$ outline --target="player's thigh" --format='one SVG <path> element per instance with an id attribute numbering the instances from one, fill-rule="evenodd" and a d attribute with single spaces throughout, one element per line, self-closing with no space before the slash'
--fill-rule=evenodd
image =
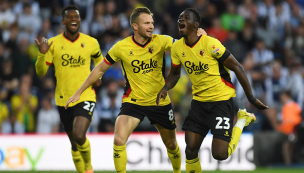
<path id="1" fill-rule="evenodd" d="M 92 118 L 92 114 L 94 110 L 95 104 L 95 102 L 91 101 L 85 101 L 77 104 L 72 108 L 74 108 L 73 111 L 74 118 L 73 123 L 73 130 L 74 136 L 77 135 L 79 135 L 84 136 L 91 122 Z M 76 133 L 78 134 L 75 134 Z"/>
<path id="2" fill-rule="evenodd" d="M 182 129 L 185 130 L 185 140 L 187 145 L 187 149 L 194 152 L 194 151 L 199 150 L 200 147 L 203 140 L 208 133 L 210 129 L 208 121 L 210 117 L 208 111 L 209 105 L 205 103 L 194 100 L 192 100 L 190 109 L 188 115 L 185 120 Z"/>
<path id="3" fill-rule="evenodd" d="M 167 129 L 162 126 L 158 124 L 155 124 L 156 127 L 159 132 L 163 142 L 166 146 L 168 148 L 172 150 L 174 150 L 175 149 L 177 145 L 176 136 L 176 131 L 175 129 L 171 130 Z"/>
<path id="4" fill-rule="evenodd" d="M 224 156 L 222 155 L 226 156 L 226 153 L 228 158 L 228 152 L 229 142 L 225 141 L 221 139 L 215 138 L 213 138 L 212 145 L 212 154 L 214 157 L 217 156 Z"/>
<path id="5" fill-rule="evenodd" d="M 140 119 L 136 118 L 132 116 L 126 115 L 119 115 L 116 120 L 115 124 L 114 139 L 114 143 L 117 145 L 124 145 L 129 137 L 133 131 L 138 125 L 140 123 Z"/>
<path id="6" fill-rule="evenodd" d="M 203 134 L 195 132 L 188 130 L 186 130 L 185 133 L 185 140 L 187 148 L 185 148 L 191 151 L 189 152 L 198 152 L 203 141 L 206 135 L 201 135 Z"/>
<path id="7" fill-rule="evenodd" d="M 57 106 L 58 111 L 60 116 L 61 125 L 62 125 L 65 131 L 69 136 L 70 137 L 69 133 L 70 134 L 72 134 L 73 126 L 74 115 L 73 114 L 73 107 L 68 107 L 66 110 L 65 107 Z M 71 138 L 70 139 L 71 141 Z"/>

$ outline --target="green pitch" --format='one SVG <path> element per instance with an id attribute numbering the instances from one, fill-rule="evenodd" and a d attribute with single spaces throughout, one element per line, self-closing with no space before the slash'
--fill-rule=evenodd
<path id="1" fill-rule="evenodd" d="M 254 171 L 203 171 L 203 173 L 205 172 L 215 173 L 302 173 L 304 172 L 304 168 L 302 169 L 271 169 L 263 168 L 259 168 Z M 76 173 L 76 171 L 34 171 L 36 172 L 30 171 L 6 171 L 3 172 L 9 173 L 56 173 L 60 172 L 65 173 Z M 127 171 L 127 173 L 172 173 L 172 171 Z M 113 171 L 94 171 L 94 173 L 116 173 Z M 182 171 L 182 173 L 187 173 L 184 171 Z M 4 171 L 1 171 L 0 172 L 2 172 Z"/>

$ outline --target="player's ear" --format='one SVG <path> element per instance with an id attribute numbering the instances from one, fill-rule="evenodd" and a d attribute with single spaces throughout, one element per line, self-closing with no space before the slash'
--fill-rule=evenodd
<path id="1" fill-rule="evenodd" d="M 195 28 L 198 28 L 199 27 L 199 23 L 197 22 L 195 22 L 194 25 Z"/>
<path id="2" fill-rule="evenodd" d="M 61 21 L 64 26 L 65 24 L 64 23 L 64 19 L 63 17 Z"/>
<path id="3" fill-rule="evenodd" d="M 136 23 L 132 23 L 132 27 L 134 31 L 136 30 L 137 32 L 138 28 L 138 25 Z"/>

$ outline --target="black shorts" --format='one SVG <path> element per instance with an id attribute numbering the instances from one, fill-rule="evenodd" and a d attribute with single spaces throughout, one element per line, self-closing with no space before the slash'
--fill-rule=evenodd
<path id="1" fill-rule="evenodd" d="M 225 101 L 209 102 L 203 102 L 192 100 L 191 107 L 183 125 L 182 129 L 187 130 L 201 134 L 205 137 L 211 128 L 211 132 L 214 138 L 217 138 L 225 141 L 230 142 L 233 125 L 234 114 L 233 105 L 233 98 Z"/>
<path id="2" fill-rule="evenodd" d="M 163 127 L 167 129 L 172 130 L 176 128 L 175 119 L 173 112 L 171 103 L 165 106 L 142 106 L 130 103 L 122 103 L 121 111 L 120 111 L 119 115 L 126 115 L 131 116 L 137 118 L 141 121 L 143 121 L 144 117 L 146 116 L 152 124 L 158 124 Z"/>
<path id="3" fill-rule="evenodd" d="M 60 116 L 61 123 L 64 128 L 66 132 L 68 132 L 72 131 L 73 127 L 73 122 L 75 117 L 77 116 L 81 116 L 85 117 L 91 121 L 92 119 L 92 115 L 94 110 L 95 104 L 95 102 L 91 101 L 83 101 L 85 102 L 81 102 L 72 107 L 68 107 L 66 110 L 65 107 L 58 106 L 58 109 Z"/>

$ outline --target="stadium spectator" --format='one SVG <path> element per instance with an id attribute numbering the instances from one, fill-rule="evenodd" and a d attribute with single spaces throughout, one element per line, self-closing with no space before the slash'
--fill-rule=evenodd
<path id="1" fill-rule="evenodd" d="M 292 34 L 294 35 L 290 35 L 286 38 L 285 43 L 285 47 L 284 47 L 287 52 L 294 51 L 296 55 L 297 56 L 304 57 L 304 24 L 300 24 L 297 28 L 295 33 Z M 302 62 L 304 62 L 303 59 Z"/>
<path id="2" fill-rule="evenodd" d="M 8 0 L 4 0 L 4 2 L 3 0 L 0 6 L 1 7 L 0 10 L 0 26 L 2 30 L 4 30 L 9 29 L 9 28 L 11 25 L 12 24 L 16 21 L 16 16 L 9 7 L 9 3 Z"/>
<path id="3" fill-rule="evenodd" d="M 218 39 L 220 42 L 224 42 L 227 38 L 228 36 L 228 32 L 224 29 L 222 28 L 221 23 L 219 18 L 214 18 L 212 22 L 212 27 L 208 28 L 207 30 L 206 28 L 206 33 L 207 31 L 208 35 Z"/>
<path id="4" fill-rule="evenodd" d="M 7 105 L 4 103 L 3 102 L 3 98 L 7 97 L 4 95 L 7 94 L 5 89 L 4 88 L 0 88 L 0 130 L 1 128 L 1 126 L 4 121 L 8 118 L 9 112 Z M 0 132 L 1 134 L 1 131 Z"/>
<path id="5" fill-rule="evenodd" d="M 247 22 L 244 27 L 243 30 L 239 33 L 239 37 L 238 35 L 240 41 L 242 42 L 246 52 L 250 51 L 254 48 L 255 44 L 255 43 L 257 39 L 255 32 L 254 32 L 252 27 L 253 27 L 251 23 L 249 22 Z"/>
<path id="6" fill-rule="evenodd" d="M 280 97 L 281 102 L 283 106 L 281 112 L 281 122 L 279 123 L 278 124 L 277 119 L 275 111 L 272 112 L 268 114 L 266 114 L 269 119 L 274 130 L 280 133 L 280 137 L 279 141 L 283 144 L 282 152 L 283 152 L 284 161 L 286 165 L 290 165 L 292 161 L 292 146 L 291 142 L 294 138 L 294 133 L 298 132 L 297 131 L 297 127 L 301 122 L 302 120 L 301 115 L 301 111 L 302 111 L 299 105 L 295 102 L 292 99 L 289 91 L 286 90 L 281 92 Z"/>
<path id="7" fill-rule="evenodd" d="M 221 23 L 224 29 L 229 30 L 241 31 L 243 29 L 244 25 L 244 18 L 236 13 L 236 8 L 235 4 L 231 3 L 229 3 L 227 9 L 227 13 L 224 13 L 221 17 Z"/>
<path id="8" fill-rule="evenodd" d="M 22 123 L 25 128 L 26 133 L 27 132 L 34 132 L 35 128 L 35 122 L 34 115 L 36 111 L 38 104 L 38 100 L 36 96 L 32 95 L 30 91 L 31 87 L 31 77 L 28 75 L 24 75 L 21 81 L 20 90 L 19 94 L 12 96 L 11 101 L 12 111 L 14 115 L 16 115 L 17 120 L 21 123 Z"/>
<path id="9" fill-rule="evenodd" d="M 99 122 L 98 125 L 98 131 L 103 132 L 114 132 L 114 126 L 116 118 L 120 110 L 122 100 L 121 100 L 124 91 L 121 89 L 117 82 L 112 80 L 108 82 L 107 89 L 102 92 L 101 93 L 100 99 L 97 101 L 94 114 L 98 115 Z"/>
<path id="10" fill-rule="evenodd" d="M 36 37 L 39 30 L 40 30 L 41 26 L 41 19 L 39 15 L 34 13 L 32 13 L 32 8 L 31 4 L 25 3 L 23 5 L 23 9 L 22 13 L 18 16 L 18 25 L 22 34 L 29 38 L 28 39 L 27 41 L 32 43 Z"/>
<path id="11" fill-rule="evenodd" d="M 229 50 L 231 54 L 233 54 L 235 58 L 238 62 L 242 62 L 244 57 L 245 57 L 245 50 L 246 50 L 243 44 L 240 40 L 237 39 L 237 33 L 233 31 L 230 31 L 228 35 L 228 39 L 222 44 Z"/>
<path id="12" fill-rule="evenodd" d="M 8 94 L 6 98 L 4 98 L 2 99 L 7 101 L 10 100 L 11 96 L 18 90 L 19 83 L 18 76 L 15 70 L 13 70 L 13 63 L 11 59 L 6 59 L 2 64 L 0 71 L 1 86 L 2 85 L 7 90 L 7 94 Z"/>
<path id="13" fill-rule="evenodd" d="M 203 29 L 206 29 L 211 27 L 214 19 L 217 18 L 218 18 L 218 14 L 216 8 L 217 7 L 213 4 L 209 4 L 206 12 L 202 17 L 201 20 L 201 24 Z"/>
<path id="14" fill-rule="evenodd" d="M 55 133 L 59 131 L 60 119 L 58 111 L 56 108 L 54 108 L 50 100 L 46 97 L 44 98 L 43 98 L 41 103 L 42 107 L 39 111 L 38 113 L 37 120 L 37 133 Z"/>
<path id="15" fill-rule="evenodd" d="M 11 115 L 10 115 L 8 119 L 2 123 L 1 128 L 1 133 L 6 134 L 23 134 L 25 131 L 23 124 L 18 121 L 16 116 L 13 114 Z"/>

